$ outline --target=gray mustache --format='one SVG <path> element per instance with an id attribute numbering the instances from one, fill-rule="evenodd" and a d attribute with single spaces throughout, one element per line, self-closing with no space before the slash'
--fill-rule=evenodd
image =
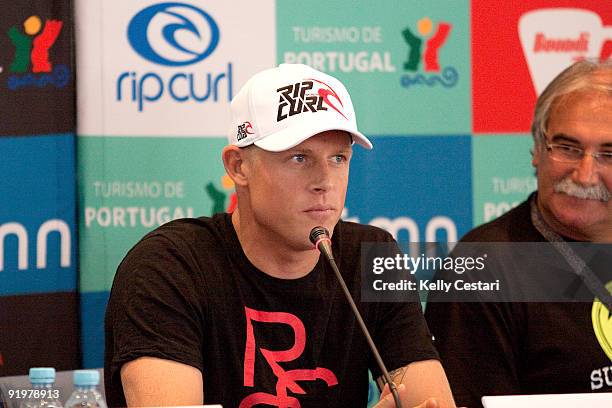
<path id="1" fill-rule="evenodd" d="M 562 193 L 582 199 L 598 200 L 604 202 L 608 202 L 612 197 L 612 196 L 606 186 L 601 183 L 597 185 L 585 187 L 575 183 L 568 177 L 567 177 L 554 185 L 554 191 L 558 193 Z"/>

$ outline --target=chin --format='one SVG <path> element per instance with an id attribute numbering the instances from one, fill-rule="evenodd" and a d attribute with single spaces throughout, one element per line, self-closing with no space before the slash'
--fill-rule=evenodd
<path id="1" fill-rule="evenodd" d="M 329 230 L 330 236 L 333 235 L 334 229 L 338 222 L 339 222 L 339 218 L 334 218 L 336 219 L 331 220 L 324 225 L 323 226 Z"/>
<path id="2" fill-rule="evenodd" d="M 569 205 L 551 206 L 552 213 L 558 222 L 567 228 L 568 230 L 577 232 L 583 236 L 583 231 L 587 230 L 598 224 L 605 222 L 605 215 L 602 211 L 601 205 L 605 208 L 605 203 L 589 200 L 584 200 L 575 198 L 573 199 L 584 203 Z"/>
<path id="3" fill-rule="evenodd" d="M 311 219 L 307 225 L 309 225 L 308 234 L 311 229 L 317 226 L 322 226 L 328 229 L 329 233 L 332 233 L 335 226 L 339 220 L 339 215 L 331 214 L 326 216 L 315 219 Z"/>

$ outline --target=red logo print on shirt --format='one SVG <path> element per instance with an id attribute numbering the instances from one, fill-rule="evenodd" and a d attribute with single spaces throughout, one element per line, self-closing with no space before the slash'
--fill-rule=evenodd
<path id="1" fill-rule="evenodd" d="M 300 404 L 297 398 L 288 396 L 288 390 L 295 394 L 305 394 L 304 390 L 296 382 L 301 381 L 314 381 L 319 379 L 325 381 L 329 388 L 339 383 L 333 372 L 325 368 L 285 370 L 280 366 L 279 362 L 286 362 L 295 360 L 303 353 L 306 342 L 306 334 L 305 327 L 301 320 L 293 314 L 282 312 L 269 312 L 259 311 L 245 307 L 246 321 L 246 341 L 244 361 L 244 387 L 251 387 L 255 385 L 255 374 L 254 370 L 257 347 L 254 333 L 253 322 L 283 324 L 289 325 L 293 329 L 295 341 L 291 348 L 284 350 L 270 350 L 263 348 L 258 349 L 278 379 L 276 386 L 276 395 L 262 392 L 253 393 L 244 398 L 240 404 L 239 408 L 249 408 L 261 403 L 282 408 L 299 408 Z"/>

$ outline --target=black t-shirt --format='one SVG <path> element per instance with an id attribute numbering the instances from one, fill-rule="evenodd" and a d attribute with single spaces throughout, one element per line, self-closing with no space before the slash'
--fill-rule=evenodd
<path id="1" fill-rule="evenodd" d="M 481 407 L 481 396 L 488 395 L 566 393 L 601 391 L 612 392 L 612 348 L 608 356 L 594 330 L 593 303 L 541 302 L 453 303 L 428 303 L 425 314 L 458 406 Z M 544 238 L 531 223 L 529 200 L 495 220 L 473 230 L 460 241 L 465 242 L 545 242 Z M 511 265 L 495 264 L 496 268 L 507 269 L 499 275 L 509 275 L 516 272 Z M 612 341 L 612 319 L 608 324 L 608 341 Z"/>
<path id="2" fill-rule="evenodd" d="M 299 279 L 287 280 L 271 277 L 252 265 L 242 250 L 228 214 L 217 214 L 211 218 L 183 219 L 166 224 L 144 237 L 128 254 L 119 267 L 113 285 L 105 319 L 105 385 L 109 406 L 125 405 L 120 375 L 121 365 L 144 355 L 163 358 L 194 366 L 203 372 L 205 403 L 220 403 L 227 407 L 272 406 L 298 400 L 302 407 L 350 407 L 367 405 L 368 369 L 377 377 L 380 373 L 331 269 L 321 258 L 313 271 Z M 404 366 L 414 361 L 438 358 L 422 314 L 419 302 L 401 303 L 360 303 L 360 248 L 362 242 L 394 241 L 388 233 L 378 228 L 340 221 L 336 226 L 333 237 L 333 252 L 348 286 L 389 370 Z"/>

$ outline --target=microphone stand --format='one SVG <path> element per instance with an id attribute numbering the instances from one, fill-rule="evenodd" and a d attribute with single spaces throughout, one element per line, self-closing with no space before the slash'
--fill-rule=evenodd
<path id="1" fill-rule="evenodd" d="M 361 315 L 339 270 L 334 259 L 331 247 L 331 241 L 328 230 L 323 227 L 319 226 L 312 229 L 309 236 L 310 240 L 315 246 L 324 256 L 328 261 L 332 268 L 347 300 L 372 352 L 385 380 L 389 386 L 390 390 L 392 394 L 397 408 L 402 408 L 401 402 L 398 394 L 396 385 L 392 380 L 363 320 Z"/>

